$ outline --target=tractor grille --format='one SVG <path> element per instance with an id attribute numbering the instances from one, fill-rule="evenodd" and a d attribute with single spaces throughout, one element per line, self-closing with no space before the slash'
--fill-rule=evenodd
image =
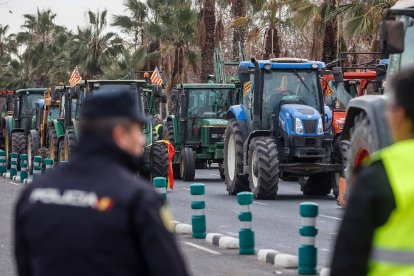
<path id="1" fill-rule="evenodd" d="M 308 147 L 315 147 L 316 145 L 316 139 L 314 138 L 306 138 L 305 141 L 305 146 Z"/>
<path id="2" fill-rule="evenodd" d="M 304 127 L 306 135 L 307 134 L 316 134 L 317 130 L 316 131 L 317 125 L 318 120 L 303 120 Z"/>
<path id="3" fill-rule="evenodd" d="M 209 128 L 210 134 L 210 141 L 211 143 L 222 142 L 224 141 L 224 138 L 225 128 Z"/>

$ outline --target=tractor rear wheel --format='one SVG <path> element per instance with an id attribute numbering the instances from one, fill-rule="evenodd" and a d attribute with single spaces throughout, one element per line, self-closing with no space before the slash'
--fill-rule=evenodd
<path id="1" fill-rule="evenodd" d="M 249 148 L 249 180 L 250 188 L 256 199 L 275 199 L 278 190 L 279 174 L 279 164 L 277 146 L 274 140 L 269 137 L 258 137 L 251 140 Z"/>
<path id="2" fill-rule="evenodd" d="M 151 153 L 150 157 L 151 163 L 151 180 L 156 177 L 164 177 L 168 179 L 168 150 L 167 145 L 162 142 L 156 142 L 151 145 Z"/>
<path id="3" fill-rule="evenodd" d="M 76 143 L 76 137 L 75 132 L 73 127 L 68 127 L 65 134 L 64 142 L 64 146 L 65 160 L 67 160 L 69 161 L 72 156 L 74 147 L 75 147 Z"/>
<path id="4" fill-rule="evenodd" d="M 26 147 L 26 140 L 25 136 L 23 132 L 16 132 L 12 134 L 11 140 L 12 152 L 16 153 L 21 154 L 25 153 Z"/>
<path id="5" fill-rule="evenodd" d="M 59 148 L 57 135 L 55 130 L 53 128 L 51 131 L 50 129 L 48 136 L 49 152 L 49 156 L 53 161 L 53 162 L 55 166 L 58 162 L 58 154 Z"/>
<path id="6" fill-rule="evenodd" d="M 185 147 L 181 150 L 180 155 L 180 172 L 181 178 L 185 181 L 193 181 L 195 177 L 195 158 L 193 150 L 190 148 Z"/>
<path id="7" fill-rule="evenodd" d="M 350 131 L 350 146 L 348 150 L 345 162 L 345 176 L 346 180 L 345 199 L 344 197 L 345 202 L 349 197 L 352 187 L 355 183 L 355 179 L 358 167 L 362 164 L 363 160 L 375 151 L 373 135 L 372 129 L 369 123 L 369 121 L 365 114 L 361 114 L 355 117 L 354 126 Z"/>
<path id="8" fill-rule="evenodd" d="M 244 141 L 241 129 L 238 123 L 235 119 L 228 120 L 227 126 L 225 131 L 224 148 L 224 162 L 223 160 L 224 167 L 225 183 L 227 187 L 227 190 L 230 195 L 235 195 L 240 192 L 249 190 L 249 185 L 247 176 L 242 174 L 243 172 L 243 147 Z"/>
<path id="9" fill-rule="evenodd" d="M 36 154 L 37 153 L 33 152 L 33 141 L 32 136 L 30 133 L 27 140 L 27 148 L 28 166 L 28 172 L 29 174 L 33 174 L 33 165 L 34 157 Z"/>
<path id="10" fill-rule="evenodd" d="M 317 195 L 319 196 L 331 194 L 330 193 L 335 184 L 336 178 L 335 173 L 331 172 L 327 173 L 319 173 L 312 175 L 308 177 L 299 177 L 299 183 L 301 187 L 301 189 L 304 195 Z"/>

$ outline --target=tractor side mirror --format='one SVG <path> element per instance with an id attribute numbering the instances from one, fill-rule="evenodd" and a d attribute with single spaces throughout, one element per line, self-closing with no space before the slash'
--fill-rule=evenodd
<path id="1" fill-rule="evenodd" d="M 342 70 L 340 67 L 335 67 L 331 69 L 333 70 L 332 71 L 334 78 L 334 79 L 336 83 L 340 83 L 344 81 Z"/>
<path id="2" fill-rule="evenodd" d="M 238 73 L 240 82 L 244 83 L 250 81 L 250 73 L 248 67 L 242 66 L 240 66 L 238 70 Z"/>
<path id="3" fill-rule="evenodd" d="M 381 22 L 381 49 L 382 53 L 387 55 L 392 54 L 398 54 L 404 52 L 404 27 L 403 22 L 399 21 L 391 20 L 386 20 Z"/>

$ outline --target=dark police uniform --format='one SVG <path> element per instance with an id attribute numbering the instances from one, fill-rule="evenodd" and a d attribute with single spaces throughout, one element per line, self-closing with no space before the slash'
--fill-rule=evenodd
<path id="1" fill-rule="evenodd" d="M 161 198 L 145 180 L 136 177 L 134 173 L 136 165 L 131 157 L 125 152 L 119 149 L 114 143 L 92 133 L 85 132 L 81 136 L 73 159 L 66 165 L 61 166 L 36 180 L 23 191 L 16 208 L 15 231 L 15 254 L 19 275 L 51 276 L 110 275 L 188 275 L 186 268 L 173 235 L 166 229 L 166 209 Z M 102 99 L 96 96 L 98 103 L 85 100 L 84 107 L 112 108 L 115 115 L 127 116 L 143 123 L 143 118 L 128 111 L 129 104 L 118 97 L 106 96 Z M 111 114 L 107 109 L 100 111 L 93 108 L 84 113 L 90 118 L 98 118 L 104 113 Z"/>

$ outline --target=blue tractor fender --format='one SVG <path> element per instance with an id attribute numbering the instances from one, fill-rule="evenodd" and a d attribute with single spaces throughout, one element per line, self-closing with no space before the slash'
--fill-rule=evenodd
<path id="1" fill-rule="evenodd" d="M 236 106 L 231 106 L 227 113 L 227 116 L 226 116 L 228 120 L 233 119 L 235 119 L 238 123 L 241 129 L 243 137 L 245 140 L 247 138 L 250 132 L 250 121 L 249 114 L 246 108 L 242 105 L 234 105 Z"/>
<path id="2" fill-rule="evenodd" d="M 355 122 L 355 118 L 363 112 L 367 117 L 374 133 L 373 134 L 374 144 L 375 142 L 374 148 L 379 149 L 383 148 L 391 144 L 392 141 L 388 125 L 383 123 L 386 122 L 385 111 L 385 96 L 371 95 L 367 95 L 352 99 L 349 104 L 347 108 L 347 112 L 344 127 L 340 138 L 341 142 L 346 141 L 350 142 L 351 130 L 354 126 Z"/>

